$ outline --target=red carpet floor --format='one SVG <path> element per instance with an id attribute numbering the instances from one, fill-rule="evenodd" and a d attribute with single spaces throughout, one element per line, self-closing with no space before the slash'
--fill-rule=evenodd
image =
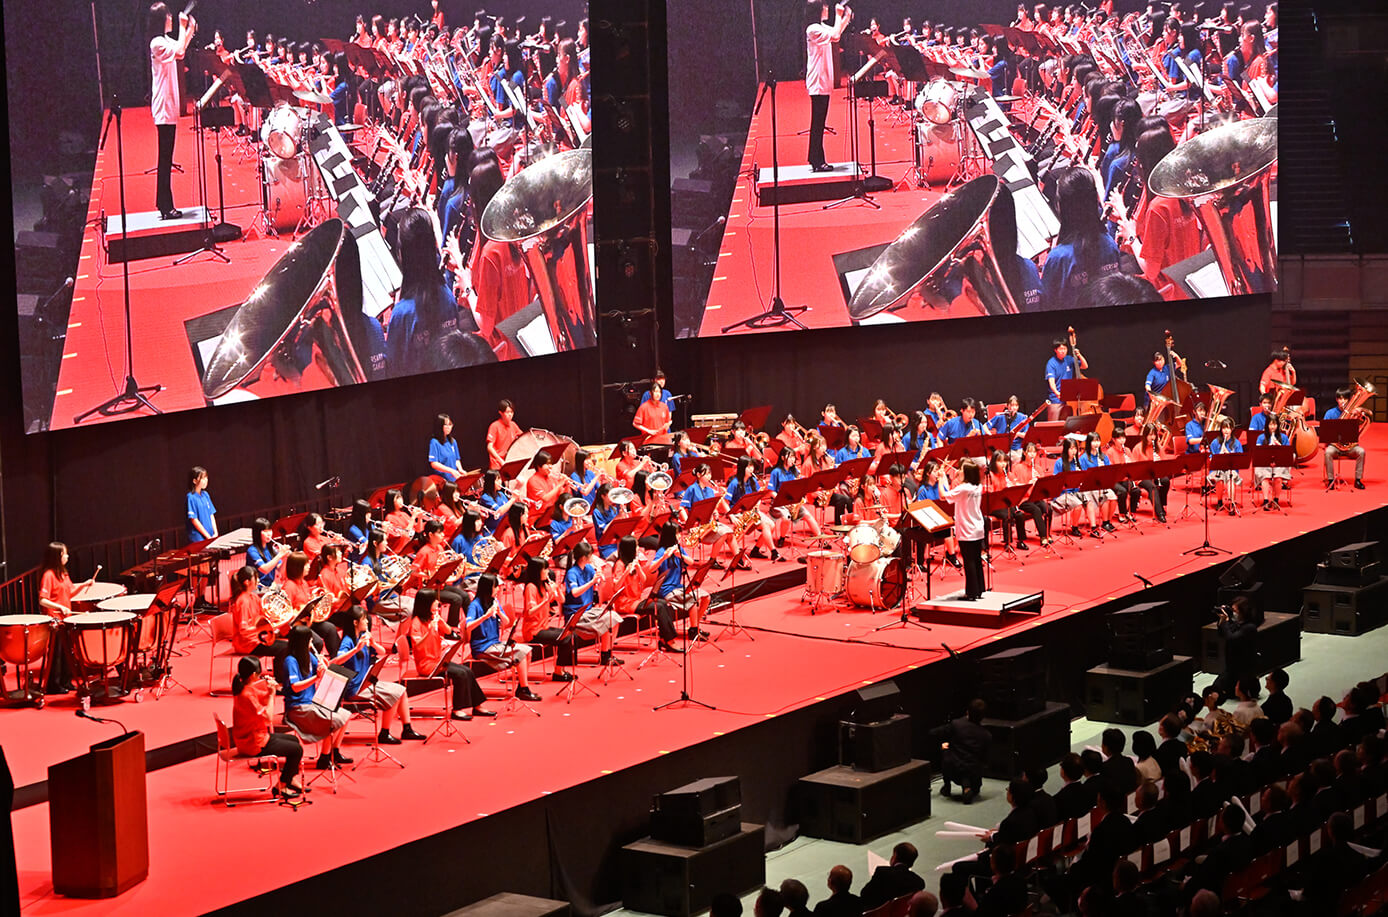
<path id="1" fill-rule="evenodd" d="M 826 210 L 821 202 L 787 205 L 781 207 L 782 297 L 786 305 L 809 305 L 801 320 L 812 328 L 839 327 L 851 324 L 831 256 L 892 241 L 939 197 L 944 187 L 918 189 L 913 185 L 873 195 L 880 210 L 856 201 Z M 761 312 L 773 288 L 772 207 L 757 205 L 752 167 L 771 167 L 771 108 L 768 102 L 752 117 L 742 163 L 742 178 L 735 190 L 699 336 L 718 335 L 723 327 Z M 777 86 L 777 155 L 781 167 L 805 164 L 808 138 L 797 134 L 809 124 L 810 106 L 803 82 L 788 81 Z M 908 125 L 891 123 L 890 107 L 877 102 L 874 107 L 878 175 L 899 184 L 914 162 Z M 851 161 L 849 111 L 844 91 L 836 90 L 831 100 L 827 124 L 838 131 L 824 139 L 829 162 Z M 865 169 L 870 168 L 870 138 L 867 103 L 859 102 L 859 160 Z M 909 320 L 959 317 L 962 313 L 923 310 L 911 307 L 893 314 Z"/>
<path id="2" fill-rule="evenodd" d="M 1143 535 L 1130 531 L 1102 544 L 1086 538 L 1083 550 L 1064 549 L 1058 558 L 1027 557 L 1024 565 L 999 557 L 993 588 L 1021 592 L 1045 591 L 1045 613 L 1000 630 L 942 625 L 929 632 L 915 628 L 872 631 L 892 616 L 853 608 L 810 615 L 798 588 L 739 603 L 736 614 L 755 639 L 739 634 L 722 640 L 723 654 L 706 648 L 693 655 L 693 695 L 720 710 L 683 709 L 654 713 L 651 706 L 679 697 L 681 669 L 672 661 L 655 663 L 633 674 L 567 704 L 549 697 L 554 686 L 545 683 L 539 719 L 523 711 L 465 725 L 471 746 L 455 738 L 402 748 L 403 774 L 390 764 L 364 766 L 335 796 L 316 791 L 317 803 L 293 814 L 268 805 L 226 809 L 211 802 L 213 760 L 207 756 L 149 774 L 151 874 L 144 883 L 112 902 L 66 900 L 52 894 L 46 804 L 13 813 L 21 889 L 26 914 L 97 913 L 185 914 L 205 912 L 633 765 L 944 657 L 942 645 L 960 652 L 1137 590 L 1135 570 L 1158 584 L 1388 504 L 1388 480 L 1371 465 L 1367 491 L 1323 492 L 1315 464 L 1295 479 L 1289 513 L 1211 517 L 1210 541 L 1235 553 L 1207 559 L 1181 555 L 1203 539 L 1199 518 L 1157 528 L 1144 513 Z M 44 710 L 0 711 L 0 737 L 20 785 L 43 778 L 46 766 L 108 736 L 108 728 L 75 719 L 70 701 Z M 206 698 L 207 645 L 203 642 L 177 663 L 176 673 L 197 691 L 100 710 L 146 732 L 151 747 L 209 732 L 212 712 L 229 715 L 229 700 Z M 221 883 L 188 881 L 239 850 L 256 849 L 291 823 L 305 837 L 335 837 L 332 858 L 279 858 L 275 869 L 248 873 L 232 888 Z M 418 786 L 477 787 L 476 794 L 431 794 L 428 808 L 406 805 Z M 1373 428 L 1365 439 L 1371 455 L 1383 455 L 1388 433 Z M 960 587 L 959 574 L 950 571 L 936 580 L 937 595 Z M 565 748 L 566 767 L 526 767 L 527 763 L 551 760 L 555 748 Z M 1184 492 L 1177 487 L 1170 506 L 1173 520 L 1183 506 Z M 340 832 L 344 824 L 371 824 L 371 832 Z M 226 678 L 225 662 L 218 662 L 217 684 Z M 348 753 L 362 754 L 359 734 Z"/>
<path id="3" fill-rule="evenodd" d="M 174 267 L 172 256 L 130 262 L 130 288 L 135 375 L 142 385 L 161 384 L 166 387 L 151 400 L 166 412 L 202 407 L 205 403 L 184 326 L 185 320 L 240 303 L 286 250 L 292 237 L 264 238 L 250 229 L 261 204 L 255 159 L 241 160 L 229 139 L 222 142 L 227 220 L 248 230 L 242 240 L 224 246 L 232 261 L 226 265 L 206 254 Z M 126 369 L 122 265 L 106 261 L 99 217 L 121 213 L 115 134 L 97 155 L 88 220 L 93 222 L 84 235 L 51 425 L 52 430 L 73 426 L 73 417 L 114 394 L 123 385 Z M 126 109 L 123 116 L 126 203 L 129 213 L 155 210 L 155 175 L 142 173 L 157 161 L 157 138 L 148 108 Z M 196 136 L 187 117 L 180 122 L 174 158 L 185 169 L 171 178 L 175 204 L 184 209 L 199 205 L 196 162 Z M 215 143 L 207 137 L 208 202 L 215 215 L 217 204 Z M 89 424 L 104 421 L 99 415 L 83 422 Z"/>

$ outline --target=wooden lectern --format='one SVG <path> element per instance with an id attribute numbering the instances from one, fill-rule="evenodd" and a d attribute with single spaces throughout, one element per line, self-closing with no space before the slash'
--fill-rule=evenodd
<path id="1" fill-rule="evenodd" d="M 94 745 L 85 754 L 49 767 L 48 776 L 53 889 L 60 895 L 81 898 L 100 898 L 117 896 L 146 878 L 149 864 L 145 764 L 145 739 L 138 730 Z"/>

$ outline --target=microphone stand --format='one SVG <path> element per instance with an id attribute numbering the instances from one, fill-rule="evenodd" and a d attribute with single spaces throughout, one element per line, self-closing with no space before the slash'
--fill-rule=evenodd
<path id="1" fill-rule="evenodd" d="M 127 373 L 123 390 L 100 404 L 74 417 L 73 424 L 78 425 L 95 414 L 110 417 L 142 410 L 158 415 L 164 413 L 151 402 L 145 393 L 156 394 L 163 390 L 162 384 L 141 386 L 136 379 L 134 371 L 128 247 L 128 220 L 123 153 L 122 110 L 118 97 L 113 94 L 108 111 L 107 123 L 103 131 L 102 147 L 113 121 L 116 129 L 119 195 L 121 220 L 121 243 L 127 254 L 122 259 L 122 271 Z"/>
<path id="2" fill-rule="evenodd" d="M 718 710 L 715 706 L 694 698 L 691 694 L 691 681 L 690 662 L 692 643 L 686 639 L 684 651 L 681 655 L 682 685 L 679 697 L 653 707 L 653 712 L 677 707 L 697 706 L 712 711 Z M 683 549 L 677 539 L 675 544 L 670 550 L 677 552 L 680 564 L 682 594 L 686 603 L 690 601 L 689 583 L 690 579 L 689 566 L 683 555 Z M 659 599 L 653 596 L 651 600 L 659 602 Z M 773 112 L 774 110 L 774 86 L 773 88 Z M 697 603 L 697 595 L 693 599 Z"/>
<path id="3" fill-rule="evenodd" d="M 792 324 L 801 330 L 809 329 L 797 316 L 809 310 L 807 305 L 786 306 L 781 295 L 781 261 L 779 172 L 777 116 L 777 79 L 768 69 L 763 90 L 769 89 L 771 103 L 773 219 L 773 282 L 771 302 L 763 312 L 722 328 L 721 333 L 726 334 L 739 327 L 760 329 Z M 755 186 L 756 176 L 752 178 Z"/>

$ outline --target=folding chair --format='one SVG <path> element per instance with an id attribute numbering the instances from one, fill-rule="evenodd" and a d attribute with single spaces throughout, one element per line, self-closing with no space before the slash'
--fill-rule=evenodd
<path id="1" fill-rule="evenodd" d="M 281 759 L 274 755 L 243 756 L 238 752 L 231 737 L 230 730 L 219 714 L 213 713 L 217 742 L 217 752 L 214 762 L 214 789 L 217 796 L 227 808 L 233 807 L 239 804 L 232 797 L 250 794 L 265 794 L 264 798 L 243 800 L 246 804 L 281 803 L 295 806 L 310 801 L 304 795 L 295 800 L 283 800 L 270 795 L 281 765 Z M 252 772 L 265 779 L 255 785 L 231 786 L 230 775 L 233 762 L 238 760 L 246 762 Z"/>

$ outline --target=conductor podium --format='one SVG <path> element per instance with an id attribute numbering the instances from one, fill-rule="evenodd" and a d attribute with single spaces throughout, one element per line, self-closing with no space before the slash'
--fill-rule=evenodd
<path id="1" fill-rule="evenodd" d="M 101 898 L 117 896 L 145 879 L 149 871 L 144 736 L 138 731 L 92 745 L 88 752 L 48 768 L 49 804 L 53 888 L 59 895 L 80 898 Z"/>

